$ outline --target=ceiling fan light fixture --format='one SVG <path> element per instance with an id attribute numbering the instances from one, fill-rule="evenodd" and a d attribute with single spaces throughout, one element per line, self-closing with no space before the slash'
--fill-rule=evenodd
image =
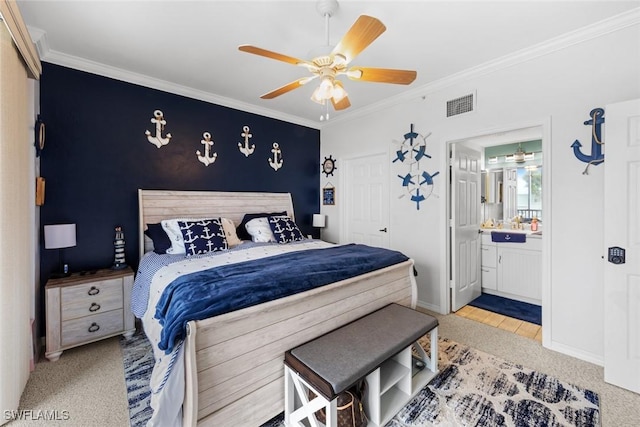
<path id="1" fill-rule="evenodd" d="M 335 80 L 334 82 L 333 97 L 332 95 L 333 101 L 334 103 L 338 103 L 344 99 L 348 95 L 342 84 L 339 80 Z"/>
<path id="2" fill-rule="evenodd" d="M 321 99 L 325 100 L 333 98 L 334 88 L 333 79 L 328 76 L 323 77 L 318 89 L 319 89 L 319 95 Z"/>
<path id="3" fill-rule="evenodd" d="M 320 95 L 320 88 L 318 85 L 314 91 L 310 99 L 315 102 L 319 104 L 324 105 L 325 101 Z"/>

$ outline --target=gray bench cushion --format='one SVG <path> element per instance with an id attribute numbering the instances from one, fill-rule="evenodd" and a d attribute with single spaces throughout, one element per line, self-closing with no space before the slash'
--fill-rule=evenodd
<path id="1" fill-rule="evenodd" d="M 410 345 L 438 325 L 438 319 L 404 306 L 393 303 L 387 306 L 285 353 L 285 363 L 300 375 L 328 400 L 332 400 L 336 395 L 345 390 L 373 371 L 385 361 Z"/>

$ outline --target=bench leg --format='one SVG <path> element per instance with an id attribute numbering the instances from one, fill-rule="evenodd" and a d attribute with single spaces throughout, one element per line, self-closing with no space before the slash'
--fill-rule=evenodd
<path id="1" fill-rule="evenodd" d="M 430 335 L 430 351 L 431 355 L 430 359 L 429 368 L 433 373 L 438 372 L 438 328 L 436 327 L 431 330 Z"/>
<path id="2" fill-rule="evenodd" d="M 413 346 L 417 353 L 419 357 L 425 364 L 428 369 L 434 373 L 438 371 L 438 335 L 437 326 L 430 331 L 430 355 L 427 354 L 419 343 L 420 342 L 415 342 Z"/>
<path id="3" fill-rule="evenodd" d="M 315 416 L 315 412 L 324 407 L 326 415 L 326 427 L 337 427 L 337 400 L 328 401 L 318 393 L 305 381 L 285 364 L 284 368 L 285 372 L 284 378 L 285 386 L 284 406 L 285 424 L 288 427 L 304 427 L 303 420 L 307 419 L 311 427 L 321 427 Z M 311 400 L 308 399 L 310 389 L 316 396 Z M 300 407 L 296 408 L 296 402 L 300 402 Z"/>

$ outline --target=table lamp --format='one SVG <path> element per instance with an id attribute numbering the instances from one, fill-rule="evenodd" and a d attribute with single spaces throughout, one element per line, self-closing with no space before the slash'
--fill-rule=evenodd
<path id="1" fill-rule="evenodd" d="M 63 268 L 62 249 L 76 246 L 76 224 L 56 224 L 52 225 L 44 225 L 44 231 L 45 249 L 58 249 L 59 257 L 59 266 L 58 271 L 52 274 L 51 277 L 54 278 L 68 277 L 70 273 L 67 268 Z"/>

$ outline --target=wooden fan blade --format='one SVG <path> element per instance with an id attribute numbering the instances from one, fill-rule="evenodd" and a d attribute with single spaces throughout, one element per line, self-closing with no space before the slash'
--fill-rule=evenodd
<path id="1" fill-rule="evenodd" d="M 379 36 L 386 30 L 384 24 L 376 18 L 365 15 L 361 15 L 343 37 L 333 50 L 331 54 L 340 54 L 346 58 L 346 63 L 350 62 Z"/>
<path id="2" fill-rule="evenodd" d="M 333 106 L 336 111 L 342 110 L 347 108 L 351 106 L 348 96 L 344 96 L 339 102 L 334 102 L 333 97 L 331 100 Z"/>
<path id="3" fill-rule="evenodd" d="M 285 55 L 250 45 L 241 45 L 237 48 L 241 51 L 277 60 L 295 65 L 305 65 L 314 66 L 311 62 L 297 58 Z"/>
<path id="4" fill-rule="evenodd" d="M 259 98 L 266 99 L 272 99 L 276 97 L 291 91 L 305 84 L 309 81 L 313 79 L 313 77 L 305 77 L 289 83 L 281 87 L 263 95 Z"/>
<path id="5" fill-rule="evenodd" d="M 386 83 L 399 84 L 407 85 L 413 82 L 417 76 L 417 72 L 412 70 L 385 69 L 381 68 L 359 67 L 351 67 L 345 74 L 352 80 L 358 80 L 362 81 Z M 356 76 L 360 73 L 360 77 Z"/>

